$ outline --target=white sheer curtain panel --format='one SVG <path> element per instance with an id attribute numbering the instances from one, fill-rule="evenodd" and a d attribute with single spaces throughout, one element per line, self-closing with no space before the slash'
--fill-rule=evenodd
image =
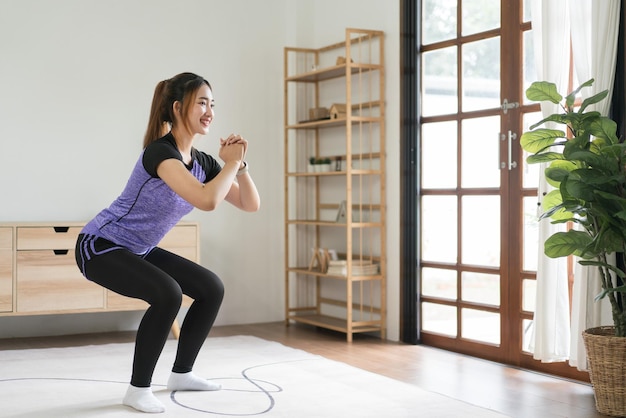
<path id="1" fill-rule="evenodd" d="M 608 114 L 614 83 L 620 10 L 620 0 L 591 1 L 587 0 L 570 0 L 570 7 L 572 46 L 575 72 L 580 83 L 594 78 L 593 86 L 580 91 L 584 99 L 605 90 L 609 89 L 609 94 L 605 100 L 589 108 L 598 111 L 604 115 Z M 598 268 L 586 267 L 576 263 L 572 301 L 571 352 L 569 363 L 580 370 L 587 370 L 586 354 L 581 333 L 588 328 L 603 325 L 613 325 L 610 307 L 607 299 L 598 302 L 594 301 L 595 296 L 601 292 Z"/>
<path id="2" fill-rule="evenodd" d="M 566 260 L 561 258 L 555 259 L 548 258 L 543 252 L 543 243 L 547 237 L 564 228 L 560 225 L 552 225 L 547 219 L 539 222 L 539 252 L 538 256 L 536 304 L 530 348 L 534 358 L 543 362 L 567 361 L 569 354 L 570 329 L 569 316 L 569 298 Z M 559 92 L 563 92 L 567 89 L 569 69 L 570 32 L 569 27 L 570 21 L 568 13 L 567 0 L 553 0 L 547 1 L 533 0 L 531 4 L 532 28 L 537 76 L 537 80 L 554 82 Z M 542 103 L 542 114 L 545 116 L 559 111 L 559 107 L 550 103 Z M 539 198 L 549 191 L 549 186 L 542 175 L 539 186 Z M 542 173 L 545 166 L 539 167 Z"/>

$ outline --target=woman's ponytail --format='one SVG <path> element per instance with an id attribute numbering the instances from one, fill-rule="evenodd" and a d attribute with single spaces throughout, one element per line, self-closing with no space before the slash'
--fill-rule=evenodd
<path id="1" fill-rule="evenodd" d="M 144 137 L 143 148 L 145 149 L 148 145 L 166 134 L 169 128 L 168 123 L 171 123 L 169 116 L 169 111 L 165 107 L 166 103 L 165 96 L 165 91 L 169 80 L 165 80 L 158 83 L 155 89 L 152 102 L 147 129 Z"/>

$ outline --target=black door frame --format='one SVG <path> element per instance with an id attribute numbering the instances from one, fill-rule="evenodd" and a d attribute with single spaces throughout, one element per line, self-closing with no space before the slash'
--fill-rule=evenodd
<path id="1" fill-rule="evenodd" d="M 401 237 L 400 254 L 400 291 L 401 296 L 400 313 L 401 317 L 400 330 L 400 340 L 406 343 L 415 344 L 420 343 L 419 316 L 419 293 L 418 258 L 419 250 L 418 229 L 418 187 L 419 161 L 418 157 L 419 133 L 418 115 L 419 67 L 417 48 L 419 42 L 420 0 L 400 0 L 400 47 L 401 61 L 400 90 L 401 100 L 400 109 L 401 115 L 400 138 L 400 178 L 401 209 L 400 218 Z"/>

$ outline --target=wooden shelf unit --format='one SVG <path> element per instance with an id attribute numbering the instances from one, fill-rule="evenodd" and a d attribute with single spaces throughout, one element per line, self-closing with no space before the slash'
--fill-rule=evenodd
<path id="1" fill-rule="evenodd" d="M 79 222 L 62 222 L 34 223 L 0 223 L 0 316 L 42 315 L 72 313 L 126 311 L 145 310 L 148 306 L 144 301 L 125 297 L 110 291 L 84 278 L 76 265 L 74 250 L 77 237 L 85 223 Z M 195 262 L 199 262 L 199 224 L 194 222 L 180 222 L 159 242 L 160 246 Z M 183 304 L 188 307 L 190 299 L 185 296 Z"/>
<path id="2" fill-rule="evenodd" d="M 385 166 L 385 98 L 384 33 L 380 31 L 347 28 L 344 41 L 319 48 L 284 47 L 284 108 L 285 268 L 285 323 L 298 322 L 346 333 L 346 341 L 352 341 L 354 332 L 378 333 L 382 339 L 386 334 L 386 241 Z M 329 273 L 311 259 L 319 249 L 332 249 L 345 264 L 343 274 Z M 322 107 L 329 108 L 336 104 L 345 105 L 346 112 L 333 119 L 309 120 L 309 109 Z M 312 172 L 308 164 L 310 157 L 331 159 L 332 171 Z M 378 265 L 377 271 L 358 274 L 356 263 L 370 263 Z M 338 222 L 338 211 L 343 207 L 347 208 L 344 221 Z"/>

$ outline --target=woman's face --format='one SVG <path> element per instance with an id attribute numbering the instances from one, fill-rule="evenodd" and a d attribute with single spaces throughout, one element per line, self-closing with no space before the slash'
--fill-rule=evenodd
<path id="1" fill-rule="evenodd" d="M 192 107 L 190 109 L 188 117 L 188 126 L 192 134 L 206 135 L 209 131 L 209 127 L 212 122 L 214 115 L 214 101 L 211 89 L 206 84 L 202 84 L 196 93 Z"/>

